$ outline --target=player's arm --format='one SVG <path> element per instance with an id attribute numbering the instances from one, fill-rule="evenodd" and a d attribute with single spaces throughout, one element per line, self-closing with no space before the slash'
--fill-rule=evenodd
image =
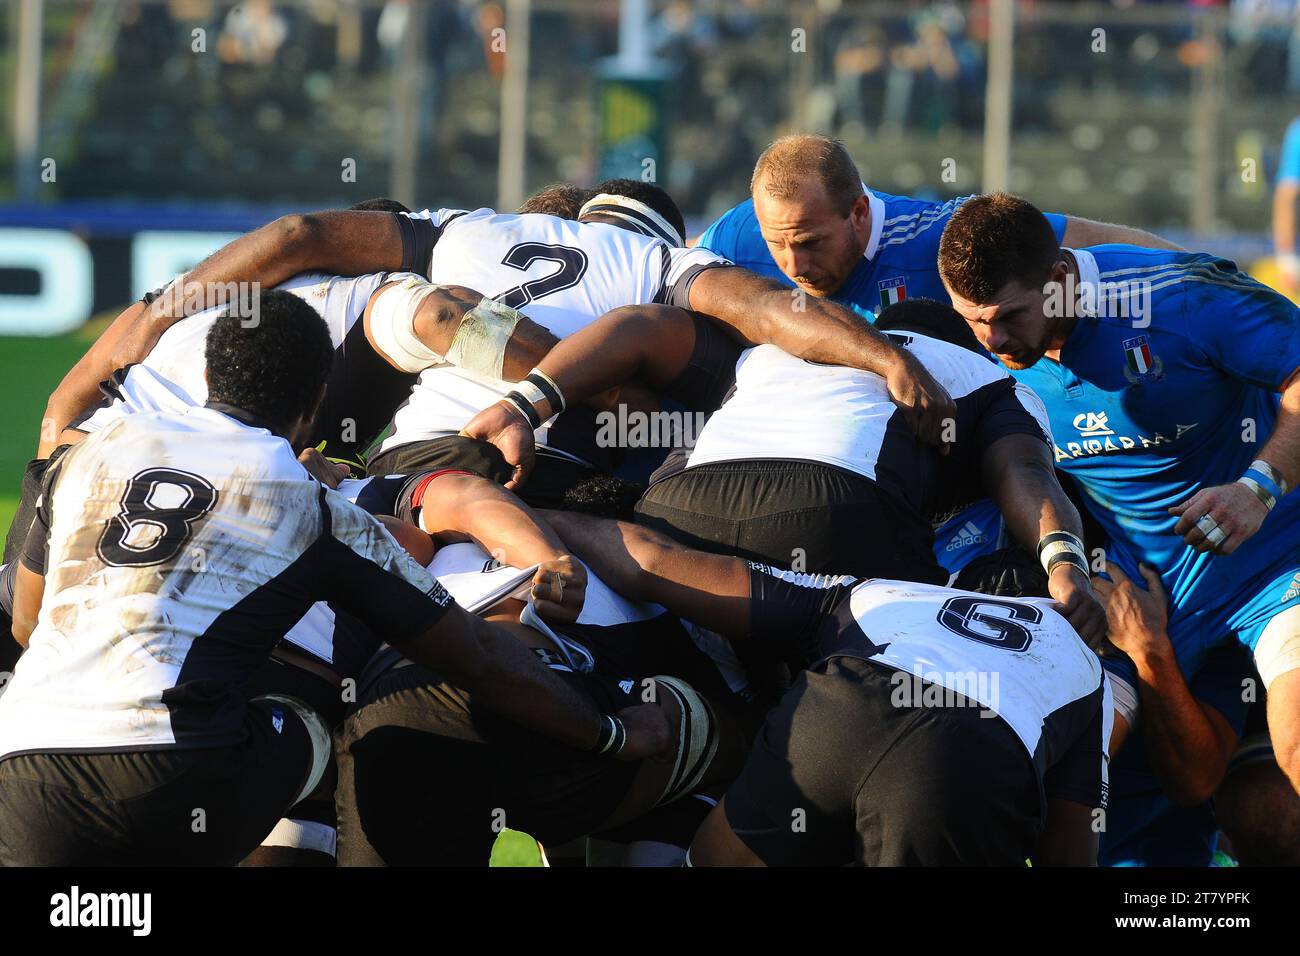
<path id="1" fill-rule="evenodd" d="M 176 319 L 158 317 L 144 301 L 138 301 L 120 313 L 101 334 L 88 350 L 68 372 L 48 398 L 42 423 L 36 458 L 44 458 L 69 437 L 63 434 L 69 423 L 101 400 L 100 383 L 109 379 L 116 370 L 141 361 L 149 352 L 162 334 Z"/>
<path id="2" fill-rule="evenodd" d="M 626 733 L 626 745 L 617 755 L 622 759 L 638 759 L 662 753 L 670 743 L 663 711 L 653 705 L 621 711 L 623 730 L 545 666 L 514 636 L 462 610 L 436 581 L 377 527 L 373 518 L 335 494 L 321 492 L 330 514 L 330 528 L 313 548 L 319 572 L 313 579 L 320 600 L 328 600 L 369 623 L 388 643 L 412 660 L 441 674 L 473 696 L 475 704 L 572 747 L 601 751 L 603 742 Z"/>
<path id="3" fill-rule="evenodd" d="M 15 574 L 14 589 L 12 634 L 15 641 L 22 647 L 27 647 L 30 636 L 35 629 L 44 595 L 44 575 L 29 568 L 19 559 Z"/>
<path id="4" fill-rule="evenodd" d="M 544 511 L 541 515 L 574 553 L 594 569 L 610 587 L 632 600 L 660 604 L 673 613 L 729 638 L 744 637 L 750 630 L 751 579 L 748 562 L 740 558 L 695 551 L 659 533 L 634 524 L 560 511 Z"/>
<path id="5" fill-rule="evenodd" d="M 1056 477 L 1051 451 L 1039 435 L 1009 434 L 993 442 L 981 457 L 982 484 L 1000 509 L 1011 535 L 1031 554 L 1038 554 L 1041 543 L 1061 541 L 1060 554 L 1048 571 L 1049 594 L 1063 607 L 1062 612 L 1080 637 L 1093 649 L 1104 649 L 1106 641 L 1106 617 L 1092 590 L 1082 546 L 1083 527 L 1080 516 Z"/>
<path id="6" fill-rule="evenodd" d="M 533 595 L 536 608 L 545 619 L 562 623 L 576 622 L 583 606 L 587 580 L 585 567 L 574 558 L 557 534 L 537 517 L 529 507 L 505 489 L 483 477 L 462 472 L 447 472 L 433 475 L 422 492 L 419 519 L 422 530 L 445 542 L 458 536 L 469 537 L 503 563 L 520 568 L 539 566 L 534 578 Z"/>
<path id="7" fill-rule="evenodd" d="M 1095 588 L 1105 603 L 1112 643 L 1128 654 L 1136 667 L 1146 753 L 1166 793 L 1180 806 L 1194 806 L 1210 798 L 1223 778 L 1239 737 L 1227 719 L 1212 703 L 1197 698 L 1183 676 L 1167 633 L 1167 596 L 1157 572 L 1145 566 L 1140 569 L 1147 586 L 1146 591 L 1136 585 L 1117 565 L 1107 562 L 1110 583 L 1098 577 Z"/>
<path id="8" fill-rule="evenodd" d="M 372 295 L 363 314 L 365 335 L 375 351 L 393 367 L 412 374 L 445 362 L 489 378 L 519 381 L 560 341 L 547 329 L 529 319 L 521 313 L 465 287 L 435 285 L 413 275 L 380 286 Z"/>
<path id="9" fill-rule="evenodd" d="M 1179 518 L 1172 531 L 1199 553 L 1230 554 L 1250 539 L 1268 519 L 1278 502 L 1300 482 L 1300 352 L 1300 310 L 1284 296 L 1235 271 L 1235 264 L 1207 257 L 1204 270 L 1216 269 L 1221 275 L 1218 282 L 1186 283 L 1180 295 L 1185 332 L 1220 373 L 1244 385 L 1278 391 L 1281 397 L 1273 430 L 1243 475 L 1225 484 L 1205 488 L 1168 510 Z M 1227 327 L 1212 316 L 1232 313 L 1234 321 Z"/>
<path id="10" fill-rule="evenodd" d="M 541 423 L 568 406 L 581 402 L 604 410 L 627 398 L 624 386 L 632 380 L 661 392 L 678 380 L 690 361 L 696 338 L 695 318 L 683 309 L 660 305 L 637 305 L 615 309 L 557 344 L 538 362 L 534 374 L 541 373 L 526 396 L 521 392 L 481 410 L 459 434 L 496 445 L 516 472 L 506 487 L 515 488 L 526 480 L 534 462 L 534 418 Z"/>
<path id="11" fill-rule="evenodd" d="M 1070 248 L 1082 248 L 1094 245 L 1117 243 L 1134 245 L 1147 248 L 1177 251 L 1183 251 L 1182 247 L 1144 230 L 1117 224 L 1107 223 L 1074 216 L 1067 216 L 1062 244 Z"/>
<path id="12" fill-rule="evenodd" d="M 719 321 L 742 344 L 773 344 L 794 356 L 815 362 L 852 367 L 879 374 L 885 379 L 892 399 L 902 408 L 914 431 L 927 443 L 942 445 L 945 426 L 955 415 L 955 406 L 946 391 L 913 356 L 877 330 L 851 309 L 825 299 L 803 295 L 771 279 L 735 266 L 707 268 L 694 276 L 687 291 L 689 308 Z"/>

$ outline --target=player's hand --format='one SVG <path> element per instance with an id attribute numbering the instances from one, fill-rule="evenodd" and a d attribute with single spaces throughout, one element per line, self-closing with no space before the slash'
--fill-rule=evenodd
<path id="1" fill-rule="evenodd" d="M 627 735 L 626 741 L 616 759 L 627 761 L 637 761 L 655 757 L 665 753 L 669 750 L 672 740 L 671 728 L 664 710 L 658 704 L 648 703 L 623 709 L 616 714 L 623 722 Z"/>
<path id="2" fill-rule="evenodd" d="M 916 435 L 925 443 L 937 446 L 945 455 L 949 449 L 945 439 L 952 438 L 951 427 L 956 419 L 956 406 L 944 387 L 906 350 L 900 350 L 900 359 L 885 378 L 891 398 L 900 407 Z"/>
<path id="3" fill-rule="evenodd" d="M 1114 645 L 1136 659 L 1170 652 L 1171 646 L 1167 632 L 1167 595 L 1159 576 L 1152 568 L 1142 563 L 1139 569 L 1146 584 L 1145 590 L 1138 586 L 1116 565 L 1107 561 L 1106 568 L 1111 581 L 1095 577 L 1093 585 L 1105 608 L 1110 638 Z"/>
<path id="4" fill-rule="evenodd" d="M 307 448 L 299 454 L 298 460 L 310 474 L 323 484 L 332 489 L 336 489 L 343 480 L 349 477 L 351 471 L 348 465 L 330 460 L 315 448 Z"/>
<path id="5" fill-rule="evenodd" d="M 535 460 L 535 437 L 532 428 L 508 402 L 502 400 L 482 410 L 460 431 L 460 435 L 491 444 L 498 448 L 507 464 L 513 469 L 511 478 L 504 484 L 507 489 L 516 491 L 524 484 L 533 467 Z"/>
<path id="6" fill-rule="evenodd" d="M 1094 591 L 1087 575 L 1077 567 L 1063 563 L 1057 565 L 1049 577 L 1048 586 L 1049 593 L 1059 606 L 1058 610 L 1068 621 L 1079 636 L 1089 647 L 1102 656 L 1113 649 L 1107 639 L 1107 614 Z"/>
<path id="7" fill-rule="evenodd" d="M 1242 544 L 1256 533 L 1269 513 L 1269 509 L 1246 485 L 1235 482 L 1202 489 L 1185 502 L 1168 509 L 1170 514 L 1180 516 L 1173 532 L 1182 537 L 1187 544 L 1199 553 L 1231 554 Z"/>
<path id="8" fill-rule="evenodd" d="M 580 615 L 584 604 L 587 579 L 586 567 L 571 555 L 563 555 L 558 558 L 540 564 L 534 576 L 531 596 L 538 614 L 545 620 L 556 623 L 574 623 Z"/>

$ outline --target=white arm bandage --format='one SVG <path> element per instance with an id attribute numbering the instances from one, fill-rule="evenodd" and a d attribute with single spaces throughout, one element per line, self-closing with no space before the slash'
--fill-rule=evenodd
<path id="1" fill-rule="evenodd" d="M 465 314 L 454 336 L 445 360 L 461 368 L 492 379 L 501 380 L 507 347 L 518 323 L 525 318 L 519 311 L 488 298 L 484 297 L 476 307 Z"/>
<path id="2" fill-rule="evenodd" d="M 429 348 L 418 338 L 414 330 L 415 316 L 420 304 L 439 287 L 413 276 L 380 291 L 370 308 L 369 329 L 374 342 L 381 352 L 403 371 L 414 373 L 444 362 L 443 356 Z"/>

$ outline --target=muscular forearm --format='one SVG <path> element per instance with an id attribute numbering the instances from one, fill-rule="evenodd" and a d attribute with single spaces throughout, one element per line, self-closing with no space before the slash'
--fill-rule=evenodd
<path id="1" fill-rule="evenodd" d="M 984 486 L 998 505 L 1010 532 L 1017 542 L 1031 554 L 1035 554 L 1041 537 L 1052 531 L 1067 531 L 1082 538 L 1083 529 L 1079 514 L 1057 480 L 1049 453 L 1041 441 L 1031 436 L 1013 435 L 996 442 L 986 452 L 981 463 Z"/>
<path id="2" fill-rule="evenodd" d="M 1232 747 L 1223 745 L 1208 707 L 1192 696 L 1170 647 L 1166 650 L 1130 655 L 1137 669 L 1143 726 L 1147 755 L 1167 794 L 1179 805 L 1192 806 L 1210 798 L 1224 776 Z"/>
<path id="3" fill-rule="evenodd" d="M 1061 244 L 1071 248 L 1081 248 L 1094 245 L 1115 243 L 1135 245 L 1148 248 L 1178 251 L 1186 251 L 1181 247 L 1144 230 L 1121 225 L 1101 222 L 1078 217 L 1069 216 Z"/>
<path id="4" fill-rule="evenodd" d="M 200 301 L 205 309 L 225 302 L 230 283 L 247 283 L 269 289 L 303 271 L 318 271 L 348 276 L 401 269 L 403 253 L 400 231 L 392 214 L 383 212 L 351 211 L 328 211 L 282 217 L 231 242 L 208 257 L 183 278 L 187 295 L 171 297 L 188 303 Z M 194 296 L 187 294 L 190 289 L 197 290 Z M 186 311 L 195 311 L 187 304 Z"/>
<path id="5" fill-rule="evenodd" d="M 1300 370 L 1298 370 L 1283 390 L 1277 421 L 1272 433 L 1258 457 L 1266 461 L 1286 479 L 1288 488 L 1294 489 L 1300 481 Z"/>
<path id="6" fill-rule="evenodd" d="M 492 485 L 477 500 L 460 508 L 455 530 L 470 536 L 498 560 L 515 567 L 524 568 L 554 560 L 567 553 L 567 549 L 554 531 L 540 522 L 528 507 L 498 486 Z"/>
<path id="7" fill-rule="evenodd" d="M 452 681 L 471 693 L 475 706 L 494 712 L 522 726 L 578 749 L 592 750 L 598 736 L 600 715 L 594 705 L 539 662 L 535 655 L 511 634 L 477 618 L 472 618 L 485 666 L 473 673 L 448 674 Z"/>
<path id="8" fill-rule="evenodd" d="M 734 267 L 709 269 L 697 276 L 690 289 L 690 308 L 718 320 L 740 341 L 746 344 L 773 344 L 792 355 L 815 362 L 853 367 L 887 376 L 904 360 L 901 350 L 860 315 L 839 304 L 804 294 L 767 278 Z"/>
<path id="9" fill-rule="evenodd" d="M 64 377 L 49 398 L 41 428 L 37 457 L 46 458 L 59 443 L 59 436 L 68 423 L 100 400 L 99 384 L 110 377 L 117 369 L 141 360 L 149 351 L 169 322 L 161 324 L 154 319 L 143 302 L 136 302 L 120 313 L 90 348 Z"/>
<path id="10" fill-rule="evenodd" d="M 663 306 L 629 306 L 611 311 L 590 325 L 560 342 L 537 366 L 557 384 L 569 405 L 582 402 L 635 379 L 655 388 L 664 388 L 679 376 L 689 361 L 695 338 L 693 319 L 684 310 Z"/>
<path id="11" fill-rule="evenodd" d="M 637 525 L 563 512 L 546 511 L 542 514 L 576 556 L 595 569 L 610 587 L 634 600 L 659 604 L 681 617 L 729 637 L 741 637 L 749 631 L 750 580 L 747 562 L 740 558 L 698 552 L 654 531 Z"/>

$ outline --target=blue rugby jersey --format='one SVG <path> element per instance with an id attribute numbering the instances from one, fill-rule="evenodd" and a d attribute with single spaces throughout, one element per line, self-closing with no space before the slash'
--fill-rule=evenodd
<path id="1" fill-rule="evenodd" d="M 870 206 L 871 232 L 864 255 L 843 286 L 829 299 L 849 307 L 871 321 L 890 304 L 909 298 L 927 298 L 946 303 L 950 300 L 938 274 L 937 255 L 942 232 L 952 214 L 969 196 L 941 202 L 894 196 L 864 186 Z M 698 245 L 753 271 L 795 287 L 775 263 L 760 230 L 750 198 L 723 214 L 700 237 Z M 985 501 L 962 513 L 936 530 L 935 556 L 943 568 L 953 575 L 975 558 L 993 552 L 1004 534 L 1001 516 L 993 503 Z M 1047 213 L 1059 241 L 1065 232 L 1066 216 Z M 971 535 L 968 524 L 981 528 L 981 534 Z M 949 547 L 959 536 L 961 540 L 957 547 Z"/>
<path id="2" fill-rule="evenodd" d="M 1238 271 L 1234 262 L 1206 254 L 1153 250 L 1118 244 L 1074 250 L 1082 282 L 1099 293 L 1064 345 L 1059 363 L 1046 358 L 1013 376 L 1033 389 L 1047 405 L 1055 443 L 1056 464 L 1076 479 L 1091 509 L 1111 539 L 1111 558 L 1134 577 L 1140 560 L 1159 570 L 1176 616 L 1234 607 L 1255 594 L 1280 567 L 1300 560 L 1300 494 L 1284 497 L 1254 536 L 1230 556 L 1199 555 L 1172 532 L 1178 519 L 1166 511 L 1202 489 L 1237 480 L 1257 456 L 1273 430 L 1279 406 L 1278 389 L 1300 365 L 1300 311 L 1289 300 Z M 1205 647 L 1179 647 L 1180 661 L 1188 665 Z"/>
<path id="3" fill-rule="evenodd" d="M 867 188 L 866 192 L 870 206 L 871 232 L 865 254 L 841 288 L 829 298 L 873 319 L 889 305 L 907 298 L 929 298 L 945 303 L 950 301 L 938 273 L 937 258 L 941 234 L 953 212 L 970 196 L 940 202 L 895 196 Z M 701 235 L 698 245 L 757 273 L 776 278 L 794 288 L 794 284 L 777 266 L 759 229 L 751 198 L 728 210 Z M 1066 216 L 1047 213 L 1059 242 L 1065 233 Z"/>

